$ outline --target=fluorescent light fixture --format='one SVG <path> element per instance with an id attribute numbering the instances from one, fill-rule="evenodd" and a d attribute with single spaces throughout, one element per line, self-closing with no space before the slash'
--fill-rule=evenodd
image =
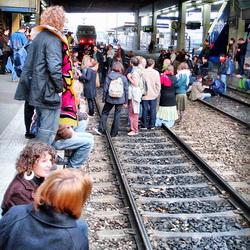
<path id="1" fill-rule="evenodd" d="M 190 11 L 195 9 L 195 7 L 191 7 L 191 8 L 186 9 L 186 11 Z"/>
<path id="2" fill-rule="evenodd" d="M 225 2 L 224 0 L 219 0 L 221 1 L 217 1 L 211 4 L 216 5 L 217 5 L 221 4 Z"/>

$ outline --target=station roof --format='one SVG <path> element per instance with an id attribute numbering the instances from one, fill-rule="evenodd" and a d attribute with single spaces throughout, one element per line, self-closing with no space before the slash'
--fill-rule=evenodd
<path id="1" fill-rule="evenodd" d="M 50 1 L 46 1 L 50 5 L 59 5 L 63 6 L 66 12 L 71 13 L 83 13 L 114 12 L 135 12 L 135 11 L 152 3 L 156 1 L 154 0 L 88 0 L 90 1 L 82 0 L 48 0 Z"/>

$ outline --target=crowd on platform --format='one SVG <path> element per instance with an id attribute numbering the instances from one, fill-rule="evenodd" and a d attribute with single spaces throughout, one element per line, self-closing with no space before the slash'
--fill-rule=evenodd
<path id="1" fill-rule="evenodd" d="M 40 246 L 54 244 L 54 248 L 73 245 L 78 249 L 88 249 L 88 235 L 87 224 L 80 219 L 82 207 L 91 193 L 93 179 L 80 170 L 94 147 L 94 136 L 86 130 L 90 117 L 95 115 L 94 99 L 97 95 L 97 88 L 102 88 L 102 100 L 104 104 L 101 114 L 99 125 L 91 132 L 101 135 L 105 133 L 110 112 L 114 107 L 114 116 L 110 133 L 111 137 L 118 136 L 121 112 L 123 107 L 127 107 L 128 136 L 134 136 L 147 129 L 153 130 L 163 124 L 169 127 L 184 123 L 185 112 L 188 108 L 188 98 L 193 101 L 226 93 L 226 76 L 246 77 L 245 86 L 249 87 L 249 40 L 239 39 L 237 46 L 231 37 L 227 55 L 221 53 L 219 66 L 216 79 L 208 77 L 208 72 L 214 68 L 209 60 L 210 46 L 206 40 L 201 55 L 192 57 L 183 50 L 176 53 L 172 50 L 160 52 L 158 60 L 161 70 L 155 70 L 155 59 L 135 55 L 131 50 L 128 55 L 130 61 L 127 65 L 124 49 L 118 44 L 116 51 L 111 44 L 106 46 L 88 45 L 78 51 L 73 48 L 72 34 L 63 35 L 65 16 L 63 8 L 59 6 L 53 6 L 46 9 L 41 15 L 40 26 L 32 27 L 28 30 L 23 26 L 9 37 L 9 29 L 3 30 L 0 46 L 2 52 L 1 73 L 11 72 L 13 82 L 19 80 L 14 99 L 25 101 L 24 112 L 26 132 L 25 137 L 31 140 L 21 153 L 16 164 L 17 174 L 6 191 L 2 205 L 2 213 L 3 217 L 0 221 L 0 249 L 30 248 L 39 241 Z M 50 174 L 54 162 L 65 165 L 65 169 Z M 66 159 L 62 159 L 57 155 L 56 150 L 65 150 Z M 238 59 L 238 68 L 235 74 L 234 61 Z"/>

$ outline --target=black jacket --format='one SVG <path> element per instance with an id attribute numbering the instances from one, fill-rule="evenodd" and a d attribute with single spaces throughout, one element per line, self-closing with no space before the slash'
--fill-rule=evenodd
<path id="1" fill-rule="evenodd" d="M 38 34 L 29 47 L 29 52 L 24 66 L 14 98 L 17 100 L 28 100 L 30 105 L 37 107 L 53 109 L 57 109 L 61 107 L 61 99 L 58 93 L 61 93 L 63 89 L 62 70 L 62 42 L 59 37 L 46 28 Z"/>
<path id="2" fill-rule="evenodd" d="M 77 226 L 76 219 L 62 213 L 56 212 L 51 206 L 45 205 L 39 206 L 38 212 L 34 211 L 33 203 L 26 205 L 13 206 L 0 220 L 0 249 L 11 250 L 13 249 L 18 250 L 31 249 L 42 250 L 47 249 L 54 250 L 63 249 L 74 250 L 78 249 L 85 250 L 89 249 L 88 244 L 88 240 L 86 236 Z"/>

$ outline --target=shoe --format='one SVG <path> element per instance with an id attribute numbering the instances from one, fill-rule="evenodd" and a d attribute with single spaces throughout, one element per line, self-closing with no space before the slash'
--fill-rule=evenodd
<path id="1" fill-rule="evenodd" d="M 67 165 L 68 164 L 68 160 L 64 159 L 58 155 L 57 155 L 55 164 L 56 163 L 58 165 Z"/>
<path id="2" fill-rule="evenodd" d="M 131 136 L 139 134 L 137 133 L 139 132 L 130 131 L 127 135 Z"/>
<path id="3" fill-rule="evenodd" d="M 155 128 L 156 127 L 152 127 L 151 129 L 150 127 L 150 130 L 154 130 Z"/>
<path id="4" fill-rule="evenodd" d="M 140 127 L 141 130 L 147 130 L 147 128 L 145 127 Z"/>
<path id="5" fill-rule="evenodd" d="M 28 133 L 26 133 L 25 136 L 26 139 L 32 139 L 36 137 L 36 135 Z"/>
<path id="6" fill-rule="evenodd" d="M 96 134 L 100 135 L 104 135 L 100 132 L 99 131 L 97 128 L 93 128 L 93 130 Z"/>

